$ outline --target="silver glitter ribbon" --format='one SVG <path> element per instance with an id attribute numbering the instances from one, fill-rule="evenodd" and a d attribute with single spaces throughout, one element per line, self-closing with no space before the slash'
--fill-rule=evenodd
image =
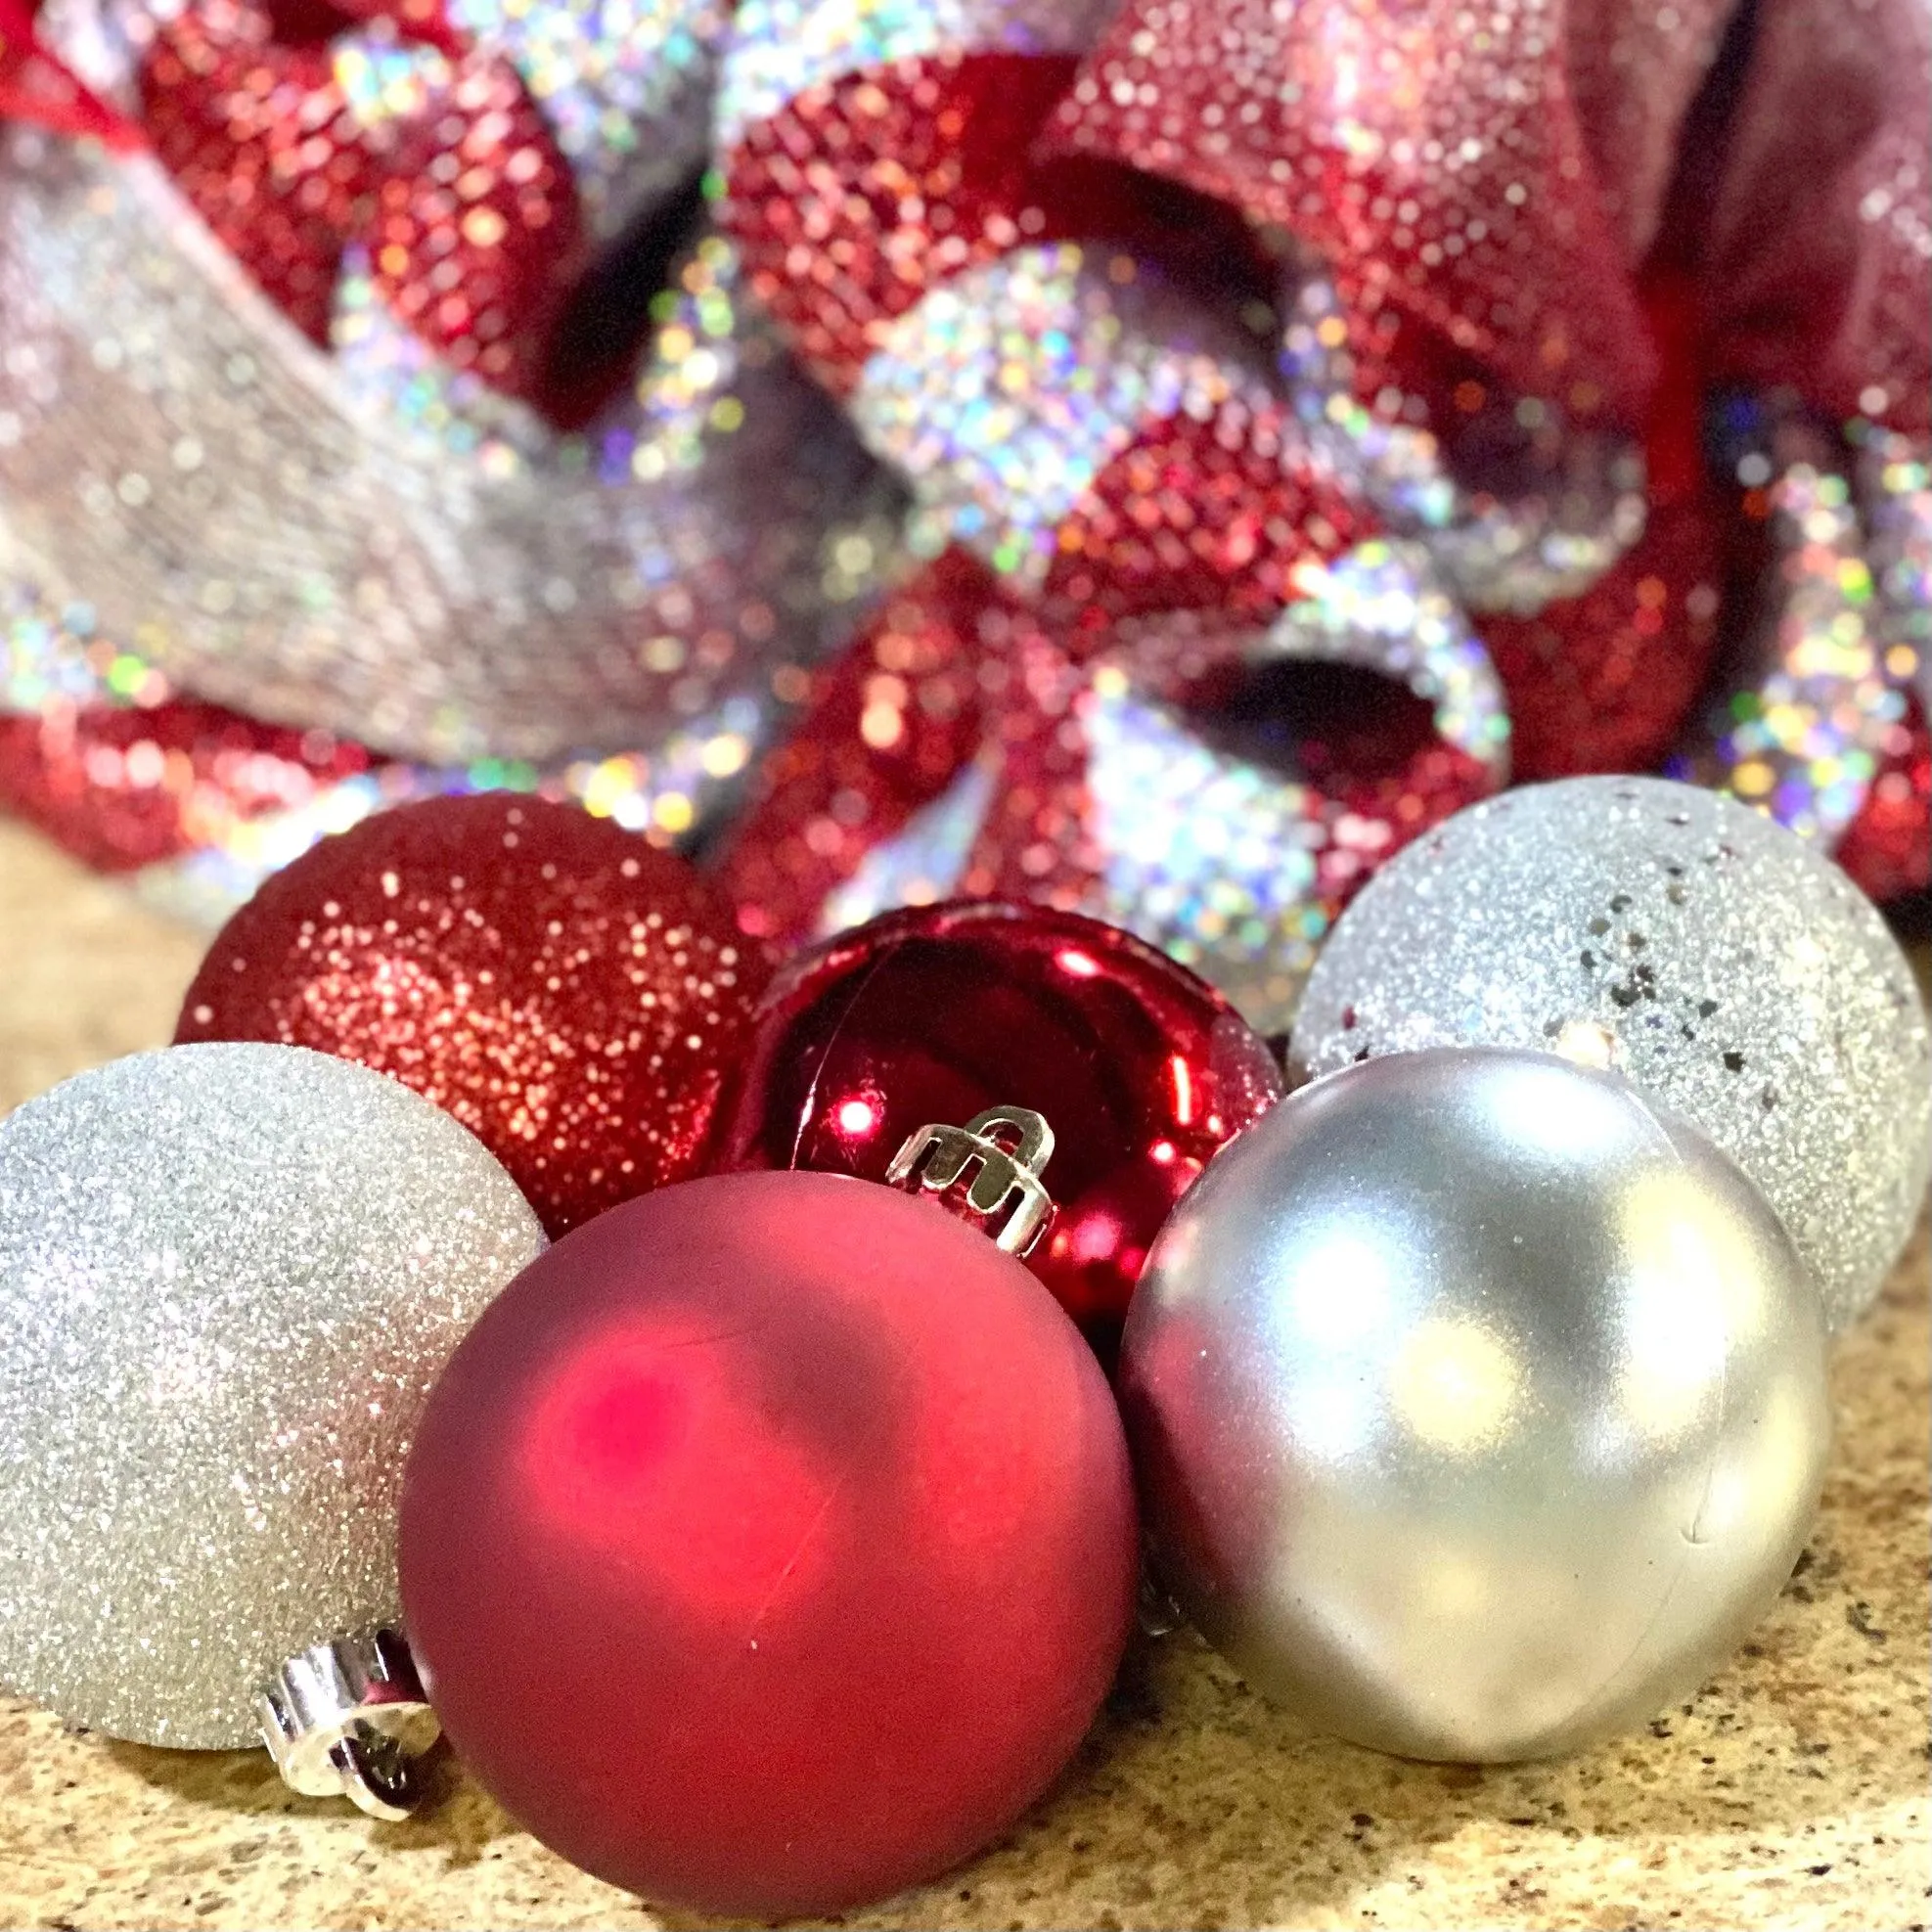
<path id="1" fill-rule="evenodd" d="M 94 93 L 125 112 L 134 112 L 138 104 L 138 67 L 147 48 L 152 44 L 157 24 L 178 17 L 186 9 L 185 0 L 42 0 L 34 19 L 35 38 Z"/>
<path id="2" fill-rule="evenodd" d="M 545 763 L 488 757 L 449 766 L 390 760 L 337 781 L 316 777 L 292 763 L 285 767 L 286 801 L 271 809 L 239 808 L 219 781 L 196 786 L 193 809 L 184 825 L 195 847 L 178 858 L 153 862 L 128 876 L 138 898 L 188 923 L 213 930 L 266 879 L 325 836 L 344 831 L 372 813 L 433 796 L 508 789 L 570 801 L 672 849 L 695 849 L 737 808 L 758 755 L 782 731 L 791 709 L 770 692 L 736 696 L 668 734 L 649 751 L 562 757 Z M 102 633 L 90 607 L 55 602 L 28 582 L 0 584 L 0 712 L 48 718 L 94 709 L 149 709 L 175 696 L 159 671 Z"/>
<path id="3" fill-rule="evenodd" d="M 432 763 L 650 748 L 721 702 L 767 689 L 774 672 L 835 651 L 896 562 L 903 499 L 822 397 L 761 334 L 736 335 L 729 288 L 708 291 L 718 328 L 665 328 L 636 394 L 582 437 L 481 438 L 419 368 L 377 408 L 271 306 L 148 159 L 116 158 L 15 127 L 0 145 L 0 302 L 9 343 L 0 371 L 0 569 L 92 604 L 104 628 L 184 689 L 270 719 L 318 727 Z M 397 416 L 418 404 L 448 415 L 440 439 Z"/>
<path id="4" fill-rule="evenodd" d="M 591 231 L 602 240 L 618 234 L 703 167 L 709 153 L 711 113 L 722 51 L 730 26 L 730 0 L 549 0 L 537 7 L 509 0 L 450 0 L 450 18 L 483 48 L 503 54 L 518 71 L 571 168 Z"/>
<path id="5" fill-rule="evenodd" d="M 1115 660 L 1095 669 L 1084 713 L 1090 755 L 1091 835 L 1106 859 L 1082 910 L 1133 929 L 1210 980 L 1263 1032 L 1284 1031 L 1330 921 L 1334 887 L 1321 874 L 1348 856 L 1363 875 L 1387 856 L 1388 827 L 1352 818 L 1314 785 L 1219 747 L 1163 692 L 1176 672 L 1185 680 L 1191 649 L 1203 663 L 1226 659 L 1225 646 L 1210 636 L 1218 621 L 1186 614 L 1141 633 L 1124 626 Z M 1240 654 L 1249 671 L 1285 661 L 1344 663 L 1374 671 L 1431 703 L 1436 736 L 1476 759 L 1499 788 L 1507 779 L 1508 718 L 1503 690 L 1486 651 L 1418 544 L 1375 539 L 1325 564 L 1297 571 L 1298 596 Z M 1164 656 L 1171 676 L 1147 675 L 1151 663 Z"/>
<path id="6" fill-rule="evenodd" d="M 1278 410 L 1275 386 L 1255 341 L 1120 251 L 1101 244 L 1065 242 L 1020 248 L 944 282 L 886 329 L 884 345 L 863 366 L 848 408 L 867 447 L 909 478 L 920 505 L 921 542 L 935 553 L 954 540 L 973 550 L 1024 595 L 1039 589 L 1057 555 L 1057 528 L 1081 504 L 1107 464 L 1161 423 L 1178 418 L 1224 423 L 1232 443 Z M 1297 438 L 1294 459 L 1320 462 Z"/>

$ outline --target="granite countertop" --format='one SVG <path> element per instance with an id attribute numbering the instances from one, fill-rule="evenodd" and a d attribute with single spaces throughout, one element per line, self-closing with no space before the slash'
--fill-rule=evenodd
<path id="1" fill-rule="evenodd" d="M 1744 1649 L 1698 1696 L 1639 1733 L 1568 1762 L 1491 1771 L 1408 1765 L 1300 1733 L 1185 1633 L 1134 1656 L 1098 1732 L 1063 1780 L 1008 1840 L 942 1883 L 843 1920 L 854 1925 L 1128 1927 L 1922 1927 L 1928 1920 L 1928 1249 L 1924 1227 L 1880 1303 L 1840 1348 L 1833 1373 L 1839 1431 L 1818 1529 L 1779 1603 Z M 261 1753 L 177 1754 L 72 1733 L 47 1716 L 0 1699 L 0 1925 L 11 1927 L 640 1927 L 674 1923 L 552 1858 L 464 1782 L 427 1817 L 391 1826 L 285 1792 Z M 76 870 L 21 830 L 0 824 L 0 1111 L 87 1064 L 164 1040 L 200 942 Z"/>

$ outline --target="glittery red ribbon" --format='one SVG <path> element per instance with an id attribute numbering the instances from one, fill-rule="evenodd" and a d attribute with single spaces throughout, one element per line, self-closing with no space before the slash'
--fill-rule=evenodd
<path id="1" fill-rule="evenodd" d="M 1370 339 L 1391 351 L 1389 321 L 1423 324 L 1395 354 L 1415 387 L 1467 356 L 1515 390 L 1639 423 L 1658 367 L 1636 294 L 1639 268 L 1655 251 L 1695 256 L 1717 375 L 1758 386 L 1791 385 L 1827 416 L 1863 415 L 1921 430 L 1932 408 L 1932 183 L 1924 134 L 1932 113 L 1932 20 L 1914 0 L 1766 0 L 1741 12 L 1728 0 L 1687 0 L 1656 10 L 1573 0 L 1508 0 L 1476 14 L 1454 0 L 1128 0 L 1084 65 L 1053 126 L 1065 150 L 1128 161 L 1226 200 L 1303 238 L 1329 256 Z"/>

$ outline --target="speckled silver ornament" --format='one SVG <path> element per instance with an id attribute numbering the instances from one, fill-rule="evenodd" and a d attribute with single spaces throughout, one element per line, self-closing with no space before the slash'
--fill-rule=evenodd
<path id="1" fill-rule="evenodd" d="M 1665 781 L 1603 776 L 1522 788 L 1464 810 L 1401 853 L 1370 881 L 1337 924 L 1309 981 L 1291 1037 L 1291 1071 L 1317 1075 L 1373 1056 L 1448 1044 L 1496 1044 L 1549 1050 L 1622 1071 L 1648 1096 L 1696 1125 L 1746 1170 L 1780 1216 L 1818 1282 L 1831 1328 L 1844 1328 L 1876 1293 L 1913 1226 L 1932 1163 L 1932 1040 L 1908 962 L 1877 914 L 1839 869 L 1792 833 L 1729 797 Z"/>
<path id="2" fill-rule="evenodd" d="M 397 1083 L 341 1059 L 282 1046 L 221 1043 L 138 1055 L 69 1080 L 0 1122 L 0 1684 L 78 1723 L 140 1742 L 217 1749 L 259 1742 L 251 1693 L 284 1658 L 321 1640 L 395 1620 L 394 1515 L 404 1457 L 428 1386 L 473 1319 L 544 1244 L 535 1217 L 502 1167 L 464 1127 Z"/>
<path id="3" fill-rule="evenodd" d="M 1823 1472 L 1830 1424 L 1821 1308 L 1788 1236 L 1750 1181 L 1703 1137 L 1618 1079 L 1541 1054 L 1467 1047 L 1393 1056 L 1333 1074 L 1284 1101 L 1217 1158 L 1163 1230 L 1129 1311 L 1120 1382 L 1148 1530 L 1163 1577 L 1200 1627 L 1261 1689 L 1320 1728 L 1405 1757 L 1501 1762 L 1572 1750 L 1641 1722 L 1695 1686 L 1773 1602 L 1805 1540 Z"/>

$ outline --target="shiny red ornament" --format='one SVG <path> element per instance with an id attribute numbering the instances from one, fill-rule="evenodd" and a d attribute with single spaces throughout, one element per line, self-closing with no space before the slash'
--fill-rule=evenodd
<path id="1" fill-rule="evenodd" d="M 1012 1101 L 1042 1113 L 1056 1130 L 1056 1149 L 1043 1176 L 1059 1213 L 1028 1264 L 1102 1351 L 1109 1355 L 1150 1243 L 1173 1207 L 1217 1149 L 1280 1098 L 1281 1078 L 1267 1047 L 1217 993 L 1144 940 L 1091 919 L 1038 907 L 976 900 L 888 914 L 786 964 L 765 991 L 747 1069 L 730 1101 L 714 1165 L 725 1169 L 808 1168 L 879 1180 L 904 1140 L 926 1122 L 964 1122 L 988 1105 Z"/>
<path id="2" fill-rule="evenodd" d="M 392 1075 L 455 1115 L 504 1162 L 552 1235 L 695 1170 L 711 1129 L 726 1065 L 741 1052 L 765 962 L 734 932 L 730 908 L 685 862 L 578 808 L 507 793 L 433 799 L 379 815 L 318 845 L 267 882 L 219 934 L 184 1002 L 177 1041 L 265 1039 L 332 1053 Z"/>
<path id="3" fill-rule="evenodd" d="M 553 1849 L 601 1877 L 662 1902 L 744 1919 L 834 1911 L 939 1873 L 1004 1830 L 1070 1758 L 1106 1689 L 1128 1633 L 1136 1573 L 1135 1512 L 1124 1440 L 1104 1379 L 1072 1326 L 1016 1263 L 940 1207 L 839 1176 L 781 1173 L 704 1179 L 625 1206 L 568 1236 L 513 1281 L 461 1345 L 430 1397 L 406 1468 L 399 1542 L 403 1610 L 427 1686 L 457 1751 L 498 1801 Z"/>

